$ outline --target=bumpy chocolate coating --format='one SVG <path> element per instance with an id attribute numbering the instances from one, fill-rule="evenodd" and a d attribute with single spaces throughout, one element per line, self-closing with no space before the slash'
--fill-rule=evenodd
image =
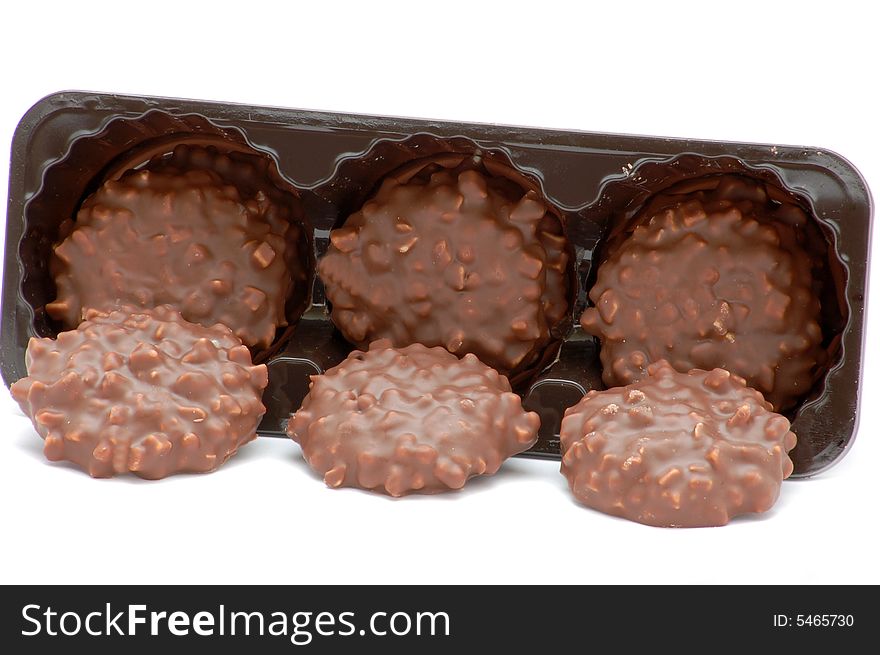
<path id="1" fill-rule="evenodd" d="M 254 201 L 261 202 L 264 212 L 262 216 L 270 225 L 273 233 L 286 235 L 288 244 L 285 254 L 289 254 L 290 273 L 296 281 L 305 280 L 306 272 L 304 267 L 305 253 L 300 252 L 300 247 L 304 245 L 303 226 L 304 217 L 298 198 L 291 195 L 294 191 L 281 189 L 275 182 L 276 175 L 269 158 L 248 152 L 236 151 L 223 151 L 214 146 L 202 146 L 188 144 L 176 146 L 170 155 L 154 157 L 147 166 L 150 171 L 180 175 L 197 169 L 219 175 L 225 185 L 233 185 L 239 193 L 243 202 Z"/>
<path id="2" fill-rule="evenodd" d="M 810 258 L 796 240 L 797 223 L 775 219 L 777 214 L 797 212 L 797 220 L 807 220 L 802 210 L 769 201 L 761 186 L 735 177 L 718 177 L 717 186 L 694 194 L 668 197 L 669 207 L 651 203 L 648 212 L 636 219 L 634 231 L 612 248 L 597 272 L 597 281 L 588 295 L 594 304 L 583 313 L 580 324 L 588 332 L 600 338 L 604 382 L 610 386 L 630 383 L 645 376 L 647 364 L 665 358 L 678 370 L 724 368 L 743 377 L 780 411 L 792 407 L 811 387 L 823 358 L 818 296 L 814 292 Z"/>
<path id="3" fill-rule="evenodd" d="M 398 496 L 413 492 L 432 493 L 461 488 L 471 476 L 495 474 L 505 459 L 530 448 L 537 440 L 538 414 L 523 411 L 519 396 L 511 392 L 507 379 L 469 354 L 460 359 L 440 347 L 430 348 L 417 344 L 395 350 L 386 339 L 372 343 L 368 352 L 355 351 L 339 365 L 313 378 L 309 393 L 288 424 L 287 433 L 301 445 L 305 459 L 330 487 L 354 486 Z"/>
<path id="4" fill-rule="evenodd" d="M 59 333 L 57 340 L 32 338 L 27 353 L 28 376 L 16 382 L 10 391 L 45 441 L 44 451 L 49 461 L 69 460 L 97 478 L 128 472 L 153 480 L 178 472 L 205 472 L 214 470 L 256 435 L 256 428 L 265 410 L 260 398 L 268 380 L 265 365 L 252 366 L 249 350 L 225 327 L 219 324 L 209 328 L 187 322 L 169 306 L 147 310 L 129 309 L 105 313 L 90 309 L 76 330 Z"/>
<path id="5" fill-rule="evenodd" d="M 46 312 L 69 328 L 78 325 L 88 308 L 105 309 L 127 305 L 147 308 L 170 303 L 188 320 L 209 326 L 219 322 L 229 326 L 246 345 L 264 348 L 272 344 L 277 328 L 287 325 L 285 305 L 295 282 L 303 277 L 301 265 L 291 270 L 293 249 L 290 221 L 279 203 L 253 184 L 247 186 L 246 173 L 231 174 L 244 169 L 227 158 L 230 175 L 252 194 L 249 198 L 212 168 L 220 156 L 205 149 L 183 148 L 157 170 L 130 171 L 118 180 L 109 180 L 82 204 L 75 223 L 63 227 L 66 237 L 54 250 L 51 267 L 58 291 L 57 300 L 46 305 Z"/>
<path id="6" fill-rule="evenodd" d="M 504 373 L 533 362 L 551 339 L 551 330 L 567 313 L 566 284 L 567 251 L 559 220 L 533 189 L 525 192 L 503 177 L 489 175 L 464 163 L 454 167 L 432 164 L 414 174 L 412 170 L 385 179 L 375 196 L 345 222 L 344 226 L 331 232 L 331 246 L 317 267 L 332 305 L 332 319 L 348 340 L 363 348 L 373 340 L 388 337 L 396 347 L 419 343 L 429 346 L 442 346 L 459 355 L 471 353 Z"/>
<path id="7" fill-rule="evenodd" d="M 772 412 L 770 406 L 757 391 L 746 386 L 744 380 L 722 369 L 678 373 L 665 360 L 649 365 L 644 380 L 624 387 L 589 392 L 579 403 L 567 410 L 561 426 L 562 472 L 577 500 L 597 510 L 650 525 L 665 527 L 721 526 L 738 514 L 768 511 L 778 498 L 782 480 L 790 475 L 794 467 L 787 454 L 797 443 L 787 418 Z"/>

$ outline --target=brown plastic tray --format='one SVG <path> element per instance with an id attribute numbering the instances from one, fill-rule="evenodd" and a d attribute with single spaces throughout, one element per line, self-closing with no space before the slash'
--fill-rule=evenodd
<path id="1" fill-rule="evenodd" d="M 558 208 L 573 250 L 573 307 L 558 350 L 551 350 L 543 366 L 513 380 L 527 407 L 541 413 L 541 438 L 528 455 L 559 458 L 558 430 L 563 411 L 591 388 L 602 388 L 597 341 L 582 332 L 576 323 L 588 300 L 593 258 L 610 228 L 631 217 L 650 196 L 682 180 L 721 173 L 747 174 L 783 191 L 812 214 L 829 245 L 829 278 L 825 282 L 823 323 L 832 360 L 827 372 L 791 416 L 799 442 L 792 454 L 796 477 L 813 475 L 840 459 L 851 443 L 857 427 L 865 315 L 865 297 L 872 204 L 867 185 L 853 164 L 826 149 L 620 135 L 332 113 L 164 98 L 63 91 L 40 100 L 22 118 L 13 137 L 8 203 L 0 339 L 2 376 L 7 386 L 26 374 L 24 358 L 29 337 L 55 335 L 60 328 L 45 315 L 45 304 L 54 298 L 54 286 L 46 265 L 61 222 L 74 216 L 81 201 L 109 176 L 184 142 L 203 143 L 270 156 L 278 182 L 294 187 L 301 196 L 312 254 L 317 260 L 327 248 L 329 231 L 360 205 L 383 176 L 414 159 L 458 152 L 511 169 L 538 188 Z M 306 306 L 294 327 L 280 334 L 273 349 L 255 355 L 268 364 L 270 381 L 264 397 L 267 412 L 260 427 L 261 434 L 278 435 L 308 389 L 308 377 L 338 363 L 352 349 L 330 322 L 321 281 L 312 273 Z"/>

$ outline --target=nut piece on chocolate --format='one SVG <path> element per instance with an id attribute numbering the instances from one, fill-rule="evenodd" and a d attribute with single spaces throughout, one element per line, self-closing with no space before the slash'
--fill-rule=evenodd
<path id="1" fill-rule="evenodd" d="M 757 391 L 746 386 L 744 380 L 722 369 L 678 373 L 665 360 L 649 365 L 643 381 L 604 391 L 590 391 L 579 403 L 567 410 L 561 427 L 562 472 L 578 500 L 594 509 L 649 525 L 665 527 L 724 526 L 734 515 L 769 511 L 779 495 L 782 480 L 789 476 L 794 468 L 787 454 L 797 443 L 787 418 L 772 412 L 770 406 Z"/>
<path id="2" fill-rule="evenodd" d="M 432 493 L 461 488 L 471 476 L 495 474 L 505 459 L 534 445 L 539 425 L 538 414 L 523 411 L 520 398 L 511 391 L 507 379 L 469 354 L 460 360 L 440 347 L 430 348 L 417 344 L 400 349 L 392 348 L 387 340 L 372 343 L 368 352 L 354 351 L 339 365 L 318 376 L 313 376 L 310 392 L 289 422 L 287 433 L 301 445 L 305 459 L 330 487 L 352 486 L 399 496 L 413 492 Z"/>
<path id="3" fill-rule="evenodd" d="M 270 346 L 278 328 L 286 325 L 285 304 L 297 276 L 288 269 L 290 242 L 286 222 L 267 194 L 258 191 L 252 198 L 243 198 L 237 187 L 226 183 L 218 173 L 207 167 L 175 171 L 182 154 L 161 172 L 146 170 L 128 172 L 120 179 L 108 181 L 83 203 L 74 224 L 66 226 L 67 236 L 55 249 L 50 267 L 58 289 L 57 299 L 45 307 L 48 314 L 68 327 L 76 327 L 90 308 L 106 310 L 125 305 L 147 308 L 162 304 L 172 304 L 186 320 L 209 326 L 219 322 L 230 327 L 246 345 L 263 348 Z"/>
<path id="4" fill-rule="evenodd" d="M 485 174 L 464 162 L 453 169 L 435 163 L 414 175 L 408 173 L 386 178 L 375 196 L 345 222 L 344 226 L 331 232 L 331 246 L 317 267 L 332 305 L 332 319 L 348 340 L 363 348 L 373 340 L 387 337 L 396 347 L 415 343 L 443 347 L 456 354 L 474 353 L 480 360 L 505 373 L 532 363 L 551 340 L 551 331 L 567 312 L 566 285 L 567 250 L 558 217 L 533 190 L 514 189 L 510 180 Z"/>
<path id="5" fill-rule="evenodd" d="M 69 460 L 96 478 L 128 472 L 154 480 L 178 472 L 206 472 L 214 470 L 256 435 L 256 428 L 265 411 L 260 398 L 268 380 L 265 365 L 252 366 L 249 350 L 224 326 L 205 327 L 184 321 L 174 309 L 164 306 L 149 310 L 128 309 L 104 313 L 91 309 L 77 329 L 59 334 L 58 339 L 31 339 L 26 358 L 29 375 L 13 384 L 11 393 L 45 441 L 44 453 L 50 461 Z"/>
<path id="6" fill-rule="evenodd" d="M 669 198 L 675 204 L 643 215 L 630 235 L 614 246 L 598 270 L 596 284 L 588 293 L 594 305 L 582 314 L 582 328 L 600 338 L 604 382 L 610 386 L 630 383 L 644 377 L 648 363 L 666 358 L 677 370 L 724 368 L 744 378 L 780 411 L 791 408 L 811 387 L 823 358 L 818 296 L 813 292 L 812 261 L 796 240 L 797 226 L 774 220 L 773 211 L 792 213 L 793 206 L 773 210 L 760 186 L 735 178 L 722 178 L 711 191 Z M 805 221 L 807 216 L 798 208 L 800 218 Z"/>

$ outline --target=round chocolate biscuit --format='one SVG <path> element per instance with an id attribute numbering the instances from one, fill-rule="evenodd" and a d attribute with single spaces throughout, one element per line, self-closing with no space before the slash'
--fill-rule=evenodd
<path id="1" fill-rule="evenodd" d="M 792 209 L 771 201 L 758 185 L 730 177 L 720 177 L 716 187 L 698 193 L 671 196 L 667 207 L 652 203 L 648 211 L 635 220 L 636 227 L 616 243 L 598 269 L 596 281 L 589 294 L 594 306 L 586 309 L 581 318 L 582 328 L 600 338 L 604 382 L 609 386 L 627 384 L 642 378 L 649 363 L 665 358 L 678 370 L 724 368 L 744 378 L 780 411 L 791 408 L 811 388 L 824 357 L 819 300 L 813 289 L 812 261 L 796 238 L 797 226 L 775 219 L 774 214 Z"/>
<path id="2" fill-rule="evenodd" d="M 274 340 L 277 328 L 287 325 L 285 306 L 297 276 L 291 274 L 288 264 L 290 244 L 286 221 L 279 218 L 276 204 L 263 192 L 244 200 L 236 187 L 226 183 L 218 173 L 206 167 L 192 170 L 132 171 L 115 180 L 109 180 L 84 202 L 74 224 L 66 226 L 66 238 L 55 248 L 50 266 L 58 291 L 56 300 L 46 305 L 47 313 L 68 327 L 76 327 L 90 308 L 105 310 L 124 305 L 147 308 L 167 303 L 178 309 L 186 320 L 209 326 L 219 322 L 230 327 L 246 345 L 266 349 Z"/>
<path id="3" fill-rule="evenodd" d="M 221 325 L 206 327 L 184 321 L 172 307 L 162 306 L 151 310 L 127 309 L 105 313 L 90 309 L 76 330 L 59 333 L 57 340 L 34 338 L 29 343 L 26 359 L 29 375 L 12 385 L 11 393 L 45 441 L 44 451 L 49 461 L 68 460 L 97 478 L 128 472 L 153 480 L 178 472 L 205 472 L 214 470 L 254 437 L 264 410 L 260 396 L 268 381 L 265 365 L 252 366 L 250 352 L 229 329 Z"/>
<path id="4" fill-rule="evenodd" d="M 332 305 L 332 319 L 347 339 L 362 348 L 376 339 L 387 338 L 397 347 L 414 343 L 444 347 L 459 356 L 469 352 L 505 374 L 537 361 L 568 309 L 566 271 L 568 256 L 560 220 L 549 205 L 532 189 L 525 191 L 505 176 L 492 174 L 462 156 L 451 156 L 451 160 L 414 165 L 384 180 L 375 196 L 330 234 L 331 246 L 317 266 Z"/>
<path id="5" fill-rule="evenodd" d="M 735 515 L 769 511 L 778 497 L 782 482 L 794 469 L 788 454 L 797 441 L 787 418 L 775 413 L 759 392 L 746 386 L 743 379 L 724 370 L 678 372 L 664 360 L 647 366 L 647 376 L 640 382 L 603 391 L 590 391 L 580 402 L 566 411 L 561 428 L 562 472 L 577 500 L 594 509 L 649 525 L 664 527 L 696 527 L 725 525 Z"/>
<path id="6" fill-rule="evenodd" d="M 397 350 L 386 340 L 374 342 L 367 352 L 354 351 L 341 364 L 312 379 L 310 390 L 299 410 L 291 418 L 286 432 L 301 446 L 305 459 L 330 487 L 352 486 L 399 496 L 412 492 L 431 493 L 461 488 L 471 476 L 495 474 L 505 459 L 534 445 L 540 421 L 536 413 L 523 411 L 519 396 L 511 392 L 507 379 L 469 354 L 460 359 L 440 347 L 428 348 L 418 343 Z"/>

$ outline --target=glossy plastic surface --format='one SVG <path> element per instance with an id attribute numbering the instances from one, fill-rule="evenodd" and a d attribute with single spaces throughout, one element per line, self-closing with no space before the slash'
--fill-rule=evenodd
<path id="1" fill-rule="evenodd" d="M 753 176 L 786 192 L 813 215 L 828 242 L 838 319 L 825 337 L 833 354 L 831 367 L 791 416 L 799 441 L 793 454 L 796 478 L 816 474 L 841 457 L 854 437 L 857 422 L 865 313 L 865 291 L 872 206 L 868 188 L 857 170 L 841 156 L 821 149 L 619 135 L 329 113 L 160 98 L 65 92 L 40 100 L 21 120 L 13 140 L 8 207 L 0 350 L 3 378 L 7 385 L 25 375 L 24 355 L 29 337 L 53 335 L 60 328 L 45 315 L 44 305 L 53 299 L 54 285 L 46 267 L 60 222 L 73 216 L 83 199 L 109 177 L 185 141 L 253 151 L 272 157 L 280 183 L 292 185 L 300 193 L 316 260 L 327 248 L 329 231 L 360 206 L 383 176 L 417 158 L 456 152 L 509 169 L 540 190 L 559 209 L 572 250 L 573 305 L 558 346 L 549 351 L 542 366 L 513 380 L 527 408 L 540 412 L 542 433 L 530 455 L 559 458 L 558 430 L 563 411 L 591 388 L 602 388 L 597 342 L 576 325 L 586 304 L 594 258 L 610 228 L 630 218 L 650 196 L 682 180 L 725 172 Z M 308 303 L 294 327 L 279 334 L 273 349 L 254 355 L 269 365 L 270 382 L 263 400 L 268 410 L 259 431 L 278 436 L 308 389 L 309 377 L 338 363 L 352 349 L 330 322 L 321 281 L 312 275 Z"/>

